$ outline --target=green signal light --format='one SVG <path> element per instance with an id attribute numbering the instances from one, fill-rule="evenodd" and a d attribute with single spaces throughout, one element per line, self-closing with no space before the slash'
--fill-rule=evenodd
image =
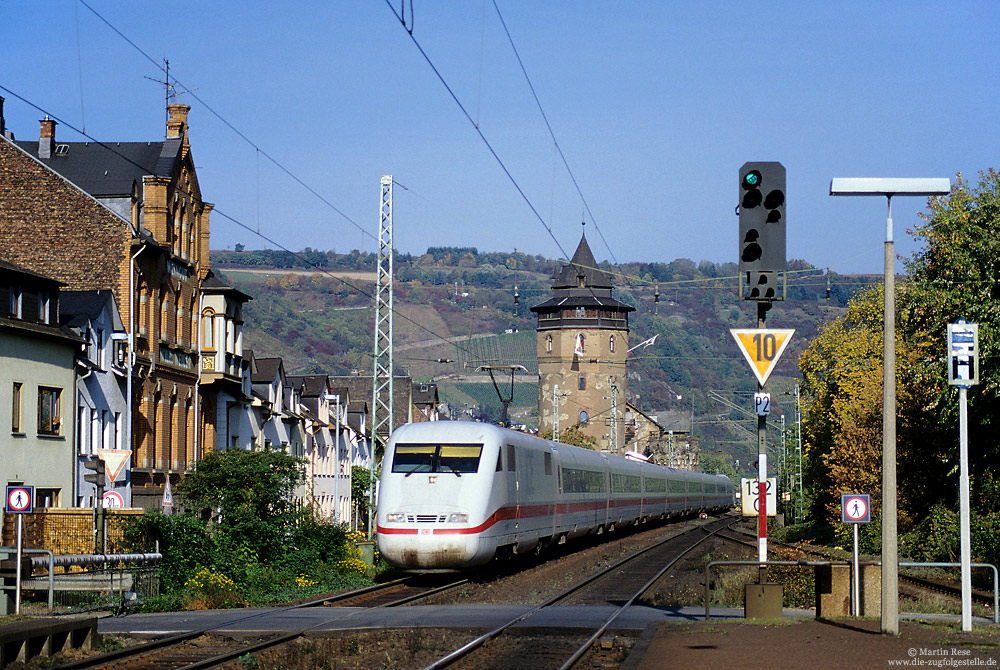
<path id="1" fill-rule="evenodd" d="M 760 179 L 760 175 L 755 172 L 751 172 L 746 175 L 744 179 L 747 185 L 752 186 L 758 185 Z"/>

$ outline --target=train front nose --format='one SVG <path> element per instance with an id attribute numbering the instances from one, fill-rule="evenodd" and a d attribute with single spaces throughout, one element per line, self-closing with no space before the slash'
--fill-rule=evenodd
<path id="1" fill-rule="evenodd" d="M 392 565 L 404 569 L 434 570 L 467 568 L 488 561 L 489 557 L 484 560 L 480 559 L 479 542 L 478 536 L 465 534 L 437 534 L 446 529 L 436 528 L 427 528 L 407 529 L 402 533 L 397 529 L 380 527 L 377 540 L 380 552 L 384 559 Z"/>

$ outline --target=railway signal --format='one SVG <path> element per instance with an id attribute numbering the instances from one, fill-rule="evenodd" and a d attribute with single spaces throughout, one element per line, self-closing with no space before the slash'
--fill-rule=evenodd
<path id="1" fill-rule="evenodd" d="M 739 231 L 740 245 L 739 249 L 740 297 L 745 300 L 772 301 L 784 299 L 785 251 L 785 168 L 778 162 L 748 162 L 741 167 L 739 173 Z"/>

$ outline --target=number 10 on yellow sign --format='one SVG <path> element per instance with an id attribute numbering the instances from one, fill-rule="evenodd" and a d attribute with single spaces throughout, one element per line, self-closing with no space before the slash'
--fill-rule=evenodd
<path id="1" fill-rule="evenodd" d="M 791 339 L 794 329 L 732 329 L 731 332 L 745 358 L 750 366 L 761 387 L 763 387 Z"/>

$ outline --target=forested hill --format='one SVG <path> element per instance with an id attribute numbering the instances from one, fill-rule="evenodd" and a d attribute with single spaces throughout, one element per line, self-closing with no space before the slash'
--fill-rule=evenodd
<path id="1" fill-rule="evenodd" d="M 396 371 L 420 381 L 437 381 L 441 397 L 457 410 L 474 406 L 490 415 L 499 415 L 499 403 L 489 379 L 475 374 L 476 363 L 524 364 L 530 374 L 517 380 L 512 414 L 531 426 L 537 402 L 534 319 L 528 308 L 548 298 L 551 274 L 560 264 L 556 260 L 522 253 L 480 252 L 474 248 L 431 247 L 422 257 L 402 253 L 394 258 L 395 358 Z M 739 453 L 750 439 L 743 430 L 751 424 L 731 404 L 744 409 L 757 385 L 728 330 L 757 326 L 755 305 L 737 300 L 737 266 L 679 259 L 668 263 L 631 263 L 601 266 L 615 277 L 616 297 L 637 309 L 631 318 L 630 346 L 658 335 L 654 345 L 638 349 L 630 356 L 628 398 L 643 410 L 694 414 L 694 431 L 705 447 L 716 443 L 728 453 Z M 211 252 L 212 265 L 234 286 L 254 297 L 244 310 L 244 342 L 259 356 L 282 356 L 288 373 L 371 374 L 376 254 L 355 251 L 345 254 L 308 249 L 298 252 L 241 249 Z M 768 328 L 793 328 L 797 331 L 768 383 L 775 400 L 775 418 L 783 414 L 794 420 L 794 392 L 798 355 L 824 322 L 841 313 L 856 290 L 881 277 L 839 275 L 816 269 L 803 261 L 790 262 L 786 301 L 776 303 L 766 319 Z"/>

